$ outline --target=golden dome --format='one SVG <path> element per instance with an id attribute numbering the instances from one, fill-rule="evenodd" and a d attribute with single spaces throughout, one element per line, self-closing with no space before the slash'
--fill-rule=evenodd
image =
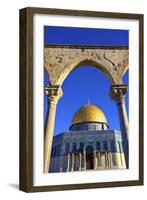
<path id="1" fill-rule="evenodd" d="M 95 122 L 106 123 L 107 125 L 107 121 L 106 118 L 104 114 L 99 108 L 95 106 L 90 104 L 89 106 L 89 104 L 84 106 L 80 108 L 79 108 L 73 117 L 71 124 L 71 126 L 74 124 L 88 122 Z"/>

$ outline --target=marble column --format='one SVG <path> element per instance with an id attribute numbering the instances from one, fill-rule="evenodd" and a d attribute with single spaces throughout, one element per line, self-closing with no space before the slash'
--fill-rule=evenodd
<path id="1" fill-rule="evenodd" d="M 100 152 L 98 152 L 98 166 L 100 169 L 101 165 L 101 161 Z"/>
<path id="2" fill-rule="evenodd" d="M 51 151 L 52 147 L 52 143 L 54 131 L 54 127 L 56 111 L 56 108 L 58 101 L 62 95 L 62 90 L 60 86 L 49 86 L 45 87 L 45 92 L 48 97 L 49 103 L 49 107 L 48 114 L 47 118 L 45 131 L 44 146 L 44 173 L 48 173 L 50 164 Z"/>
<path id="3" fill-rule="evenodd" d="M 111 141 L 109 141 L 107 142 L 108 146 L 108 158 L 109 168 L 111 168 Z"/>
<path id="4" fill-rule="evenodd" d="M 119 143 L 120 150 L 120 154 L 122 166 L 123 168 L 127 168 L 126 167 L 125 159 L 122 145 L 122 142 Z"/>
<path id="5" fill-rule="evenodd" d="M 108 155 L 106 151 L 105 154 L 105 167 L 108 168 L 109 166 L 108 159 Z"/>
<path id="6" fill-rule="evenodd" d="M 71 171 L 74 171 L 74 153 L 72 153 L 72 162 Z"/>
<path id="7" fill-rule="evenodd" d="M 96 151 L 92 152 L 94 153 L 94 169 L 97 169 L 97 160 Z"/>
<path id="8" fill-rule="evenodd" d="M 84 162 L 84 170 L 86 170 L 86 150 L 84 150 L 83 153 L 83 157 L 84 159 L 83 158 Z"/>
<path id="9" fill-rule="evenodd" d="M 109 94 L 112 100 L 116 100 L 115 101 L 117 105 L 119 115 L 120 125 L 122 137 L 123 145 L 123 149 L 125 153 L 125 159 L 127 167 L 127 169 L 129 164 L 129 160 L 128 153 L 129 155 L 128 148 L 128 138 L 129 140 L 128 129 L 129 125 L 128 124 L 128 119 L 125 106 L 125 96 L 127 92 L 128 88 L 128 86 L 126 85 L 112 85 L 110 89 L 110 93 Z"/>
<path id="10" fill-rule="evenodd" d="M 110 168 L 113 168 L 113 163 L 112 156 L 112 152 L 109 152 L 110 165 Z"/>
<path id="11" fill-rule="evenodd" d="M 70 165 L 70 153 L 68 153 L 67 158 L 68 159 L 67 162 L 67 173 L 69 171 Z"/>
<path id="12" fill-rule="evenodd" d="M 82 155 L 83 154 L 79 153 L 79 171 L 83 170 L 82 169 Z"/>
<path id="13" fill-rule="evenodd" d="M 107 152 L 108 165 L 108 168 L 111 168 L 110 163 L 111 165 L 110 160 L 110 152 Z"/>

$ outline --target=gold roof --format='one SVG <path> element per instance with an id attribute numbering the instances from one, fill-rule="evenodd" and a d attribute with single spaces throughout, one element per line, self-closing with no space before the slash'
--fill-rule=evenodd
<path id="1" fill-rule="evenodd" d="M 91 105 L 87 104 L 89 105 L 86 105 L 77 110 L 77 111 L 73 117 L 71 124 L 71 125 L 79 123 L 90 122 L 95 122 L 106 123 L 107 125 L 107 121 L 106 118 L 104 114 L 99 108 L 95 106 L 90 104 Z"/>

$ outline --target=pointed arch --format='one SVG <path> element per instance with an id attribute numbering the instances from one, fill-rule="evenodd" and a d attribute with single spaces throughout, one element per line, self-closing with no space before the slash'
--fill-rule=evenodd
<path id="1" fill-rule="evenodd" d="M 108 70 L 107 69 L 107 68 L 103 66 L 103 64 L 97 62 L 91 59 L 86 59 L 82 60 L 77 60 L 69 65 L 70 66 L 66 67 L 65 68 L 60 75 L 59 79 L 58 77 L 58 81 L 57 83 L 58 85 L 62 85 L 64 81 L 68 76 L 73 71 L 78 68 L 86 65 L 93 67 L 94 67 L 102 72 L 109 80 L 111 84 L 114 84 L 115 82 L 114 78 L 110 71 Z"/>

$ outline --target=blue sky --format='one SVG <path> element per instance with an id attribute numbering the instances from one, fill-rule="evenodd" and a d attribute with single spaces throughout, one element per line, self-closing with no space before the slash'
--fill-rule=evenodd
<path id="1" fill-rule="evenodd" d="M 104 29 L 86 28 L 60 27 L 49 26 L 45 26 L 44 29 L 44 43 L 47 44 L 71 44 L 90 45 L 109 46 L 128 46 L 128 31 L 126 30 L 122 30 Z"/>
<path id="2" fill-rule="evenodd" d="M 118 114 L 117 107 L 114 101 L 109 98 L 110 83 L 107 77 L 100 71 L 93 67 L 89 66 L 82 66 L 75 70 L 67 77 L 63 83 L 62 88 L 64 94 L 58 103 L 55 124 L 55 135 L 65 131 L 68 131 L 72 118 L 77 109 L 83 105 L 87 104 L 89 97 L 91 102 L 91 103 L 97 106 L 105 113 L 110 129 L 116 129 L 120 130 Z M 128 46 L 129 34 L 127 30 L 121 30 L 99 29 L 83 28 L 55 27 L 51 27 L 47 26 L 49 27 L 44 27 L 44 44 L 73 44 L 86 45 L 109 46 Z M 44 118 L 46 117 L 47 105 L 47 99 L 45 95 L 44 102 Z M 48 76 L 45 70 L 44 77 L 44 85 L 48 85 Z M 127 84 L 128 82 L 128 71 L 124 77 L 124 83 Z M 126 102 L 127 114 L 128 112 L 128 93 L 126 98 Z"/>

